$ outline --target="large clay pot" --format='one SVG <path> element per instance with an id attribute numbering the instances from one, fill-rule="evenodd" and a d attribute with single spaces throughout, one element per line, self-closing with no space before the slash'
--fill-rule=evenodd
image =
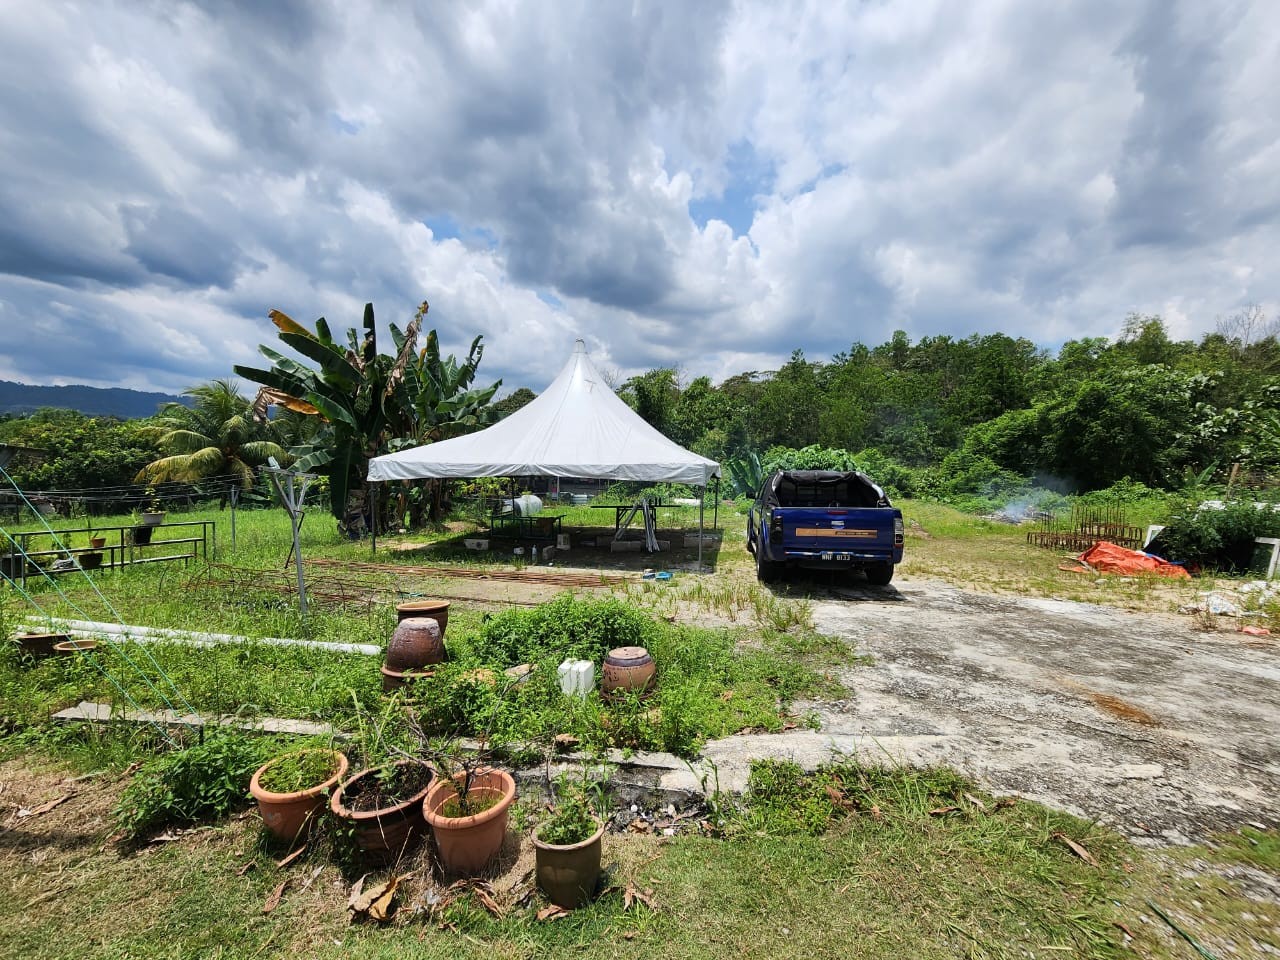
<path id="1" fill-rule="evenodd" d="M 557 845 L 545 843 L 534 832 L 533 841 L 535 847 L 536 883 L 553 903 L 568 909 L 574 909 L 589 902 L 595 891 L 599 878 L 601 862 L 602 836 L 605 829 L 604 823 L 597 820 L 598 828 L 589 839 L 570 845 Z"/>
<path id="2" fill-rule="evenodd" d="M 441 628 L 435 619 L 424 617 L 410 617 L 399 622 L 388 644 L 386 658 L 386 666 L 393 671 L 413 670 L 432 664 L 441 663 L 446 659 Z"/>
<path id="3" fill-rule="evenodd" d="M 396 608 L 398 621 L 402 621 L 408 618 L 428 617 L 435 620 L 439 625 L 442 637 L 446 631 L 449 613 L 450 601 L 435 599 L 418 599 L 399 603 Z"/>
<path id="4" fill-rule="evenodd" d="M 497 796 L 497 802 L 479 813 L 468 816 L 446 816 L 443 811 L 444 805 L 458 794 L 457 784 L 450 780 L 439 779 L 427 795 L 424 804 L 425 816 L 434 833 L 442 863 L 446 870 L 463 875 L 475 875 L 500 851 L 507 829 L 509 809 L 516 795 L 515 781 L 505 770 L 489 768 L 476 771 L 468 796 Z"/>
<path id="5" fill-rule="evenodd" d="M 656 665 L 645 647 L 629 646 L 612 649 L 606 656 L 603 663 L 601 689 L 606 695 L 622 692 L 644 693 L 651 688 L 656 674 Z"/>
<path id="6" fill-rule="evenodd" d="M 319 748 L 311 752 L 323 752 L 331 755 L 334 762 L 334 771 L 331 776 L 320 783 L 298 791 L 278 793 L 263 788 L 260 782 L 262 775 L 271 767 L 292 754 L 282 755 L 263 765 L 252 775 L 249 792 L 257 802 L 264 823 L 270 832 L 280 840 L 291 843 L 301 836 L 309 822 L 323 810 L 327 793 L 337 785 L 347 773 L 349 766 L 348 758 L 339 751 Z"/>
<path id="7" fill-rule="evenodd" d="M 351 828 L 355 842 L 368 860 L 387 864 L 418 843 L 427 830 L 423 816 L 423 800 L 429 793 L 435 781 L 433 772 L 429 784 L 411 795 L 388 806 L 372 810 L 353 810 L 346 803 L 347 798 L 356 794 L 365 778 L 377 777 L 378 769 L 369 769 L 359 773 L 342 783 L 331 796 L 330 808 L 334 816 Z M 414 761 L 398 761 L 395 767 L 421 766 Z"/>

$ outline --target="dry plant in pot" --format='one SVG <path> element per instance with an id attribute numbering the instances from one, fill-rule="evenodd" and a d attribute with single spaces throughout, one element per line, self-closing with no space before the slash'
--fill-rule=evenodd
<path id="1" fill-rule="evenodd" d="M 290 843 L 301 837 L 308 826 L 323 809 L 330 793 L 348 772 L 349 764 L 347 757 L 339 751 L 326 748 L 312 748 L 286 753 L 267 762 L 253 774 L 250 784 L 250 793 L 256 801 L 265 826 L 279 840 Z"/>
<path id="2" fill-rule="evenodd" d="M 422 805 L 433 784 L 435 772 L 427 762 L 419 759 L 405 759 L 362 771 L 342 782 L 330 799 L 330 810 L 339 821 L 348 828 L 357 846 L 368 860 L 386 863 L 394 860 L 420 842 L 426 831 Z"/>
<path id="3" fill-rule="evenodd" d="M 588 780 L 585 768 L 582 778 L 576 781 L 562 775 L 555 790 L 556 800 L 551 816 L 536 827 L 533 834 L 537 885 L 552 902 L 567 909 L 574 909 L 588 903 L 594 895 L 600 877 L 602 844 L 605 823 L 596 815 L 591 801 L 593 795 L 599 796 L 600 784 Z"/>
<path id="4" fill-rule="evenodd" d="M 499 853 L 506 835 L 510 808 L 516 796 L 515 781 L 508 772 L 491 766 L 487 752 L 469 754 L 450 745 L 435 750 L 434 756 L 439 768 L 453 771 L 447 779 L 443 777 L 431 788 L 424 801 L 424 814 L 433 831 L 442 865 L 447 872 L 471 876 L 481 871 Z"/>

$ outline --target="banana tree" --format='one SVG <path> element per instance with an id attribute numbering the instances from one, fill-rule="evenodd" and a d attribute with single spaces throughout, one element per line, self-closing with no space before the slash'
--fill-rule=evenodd
<path id="1" fill-rule="evenodd" d="M 441 359 L 435 330 L 429 332 L 427 347 L 419 353 L 416 342 L 429 305 L 424 301 L 403 332 L 393 323 L 390 328 L 396 350 L 395 357 L 378 353 L 373 305 L 365 304 L 362 336 L 349 328 L 345 347 L 333 338 L 324 317 L 317 320 L 314 333 L 276 309 L 269 314 L 281 341 L 317 365 L 314 369 L 262 345 L 259 350 L 273 365 L 267 370 L 236 365 L 236 373 L 263 386 L 255 402 L 255 415 L 263 419 L 270 404 L 279 404 L 299 415 L 317 417 L 323 424 L 310 441 L 293 447 L 298 469 L 325 474 L 329 477 L 332 511 L 341 523 L 365 512 L 367 462 L 372 456 L 473 429 L 486 421 L 486 407 L 502 381 L 482 389 L 470 388 L 483 351 L 477 336 L 465 362 L 459 364 L 452 355 Z"/>

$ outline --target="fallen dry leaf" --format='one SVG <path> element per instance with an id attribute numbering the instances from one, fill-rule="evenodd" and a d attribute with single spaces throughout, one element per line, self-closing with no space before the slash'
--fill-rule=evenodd
<path id="1" fill-rule="evenodd" d="M 473 892 L 476 898 L 486 910 L 492 914 L 496 919 L 503 919 L 503 911 L 490 894 L 486 890 L 476 887 Z"/>
<path id="2" fill-rule="evenodd" d="M 783 732 L 793 730 L 798 728 L 798 724 L 793 722 L 785 722 L 781 728 Z"/>
<path id="3" fill-rule="evenodd" d="M 932 809 L 928 812 L 930 816 L 944 816 L 951 813 L 960 811 L 960 807 L 953 805 Z"/>
<path id="4" fill-rule="evenodd" d="M 353 913 L 353 919 L 368 919 L 384 923 L 391 915 L 394 896 L 400 884 L 408 876 L 396 876 L 374 884 L 367 889 L 363 889 L 366 875 L 361 877 L 353 887 L 347 908 Z"/>
<path id="5" fill-rule="evenodd" d="M 964 799 L 966 800 L 974 806 L 984 811 L 987 809 L 986 804 L 979 798 L 970 793 L 966 792 L 963 795 Z"/>
<path id="6" fill-rule="evenodd" d="M 264 903 L 262 910 L 262 914 L 270 914 L 279 904 L 283 894 L 290 881 L 288 877 L 277 885 Z"/>
<path id="7" fill-rule="evenodd" d="M 835 806 L 846 811 L 853 811 L 854 805 L 844 795 L 839 789 L 831 785 L 826 785 L 825 790 L 828 797 Z"/>
<path id="8" fill-rule="evenodd" d="M 878 805 L 873 805 L 870 809 L 870 813 L 873 819 L 878 820 L 882 820 L 883 815 Z"/>
<path id="9" fill-rule="evenodd" d="M 579 738 L 571 734 L 563 734 L 557 734 L 554 738 L 554 745 L 556 750 L 563 751 L 569 751 L 581 744 Z"/>
<path id="10" fill-rule="evenodd" d="M 624 910 L 628 910 L 637 902 L 642 903 L 655 912 L 657 909 L 657 904 L 654 898 L 652 889 L 640 890 L 634 883 L 629 881 L 623 891 Z"/>
<path id="11" fill-rule="evenodd" d="M 1006 796 L 998 799 L 995 804 L 995 809 L 1000 809 L 1014 806 L 1017 802 L 1016 798 Z"/>
<path id="12" fill-rule="evenodd" d="M 1063 843 L 1077 855 L 1080 859 L 1093 866 L 1099 866 L 1098 862 L 1088 850 L 1078 843 L 1061 832 L 1056 832 L 1051 835 Z"/>
<path id="13" fill-rule="evenodd" d="M 552 904 L 538 911 L 536 918 L 539 922 L 556 920 L 561 919 L 569 915 L 568 911 L 558 905 Z"/>
<path id="14" fill-rule="evenodd" d="M 646 834 L 651 833 L 651 825 L 646 821 L 638 818 L 631 821 L 628 825 L 628 831 L 633 833 L 642 834 Z"/>
<path id="15" fill-rule="evenodd" d="M 302 886 L 303 891 L 307 890 L 324 869 L 324 865 L 320 864 L 313 868 L 307 879 Z"/>
<path id="16" fill-rule="evenodd" d="M 633 939 L 637 936 L 637 931 L 631 930 L 633 931 L 627 931 L 622 934 L 623 939 L 629 941 Z"/>
<path id="17" fill-rule="evenodd" d="M 1131 939 L 1135 938 L 1132 931 L 1125 923 L 1119 921 L 1114 921 L 1115 926 L 1116 926 Z"/>
<path id="18" fill-rule="evenodd" d="M 276 863 L 277 867 L 283 868 L 287 867 L 301 857 L 308 847 L 305 843 L 301 846 Z"/>
<path id="19" fill-rule="evenodd" d="M 244 864 L 237 870 L 236 875 L 238 877 L 243 877 L 250 871 L 256 868 L 257 864 L 256 860 L 250 860 Z"/>
<path id="20" fill-rule="evenodd" d="M 73 797 L 75 793 L 69 793 L 31 809 L 21 808 L 17 811 L 17 819 L 23 819 L 41 815 L 50 811 Z"/>
<path id="21" fill-rule="evenodd" d="M 720 699 L 726 703 L 734 697 L 734 690 L 726 690 L 721 694 Z"/>

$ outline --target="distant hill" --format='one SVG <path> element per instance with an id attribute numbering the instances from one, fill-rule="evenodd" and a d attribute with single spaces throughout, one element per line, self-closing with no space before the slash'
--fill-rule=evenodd
<path id="1" fill-rule="evenodd" d="M 42 407 L 73 409 L 88 415 L 118 417 L 127 419 L 152 416 L 161 404 L 173 401 L 185 402 L 178 396 L 155 392 L 147 392 L 121 388 L 98 388 L 85 385 L 39 386 L 0 380 L 0 414 L 18 414 L 29 413 Z"/>

